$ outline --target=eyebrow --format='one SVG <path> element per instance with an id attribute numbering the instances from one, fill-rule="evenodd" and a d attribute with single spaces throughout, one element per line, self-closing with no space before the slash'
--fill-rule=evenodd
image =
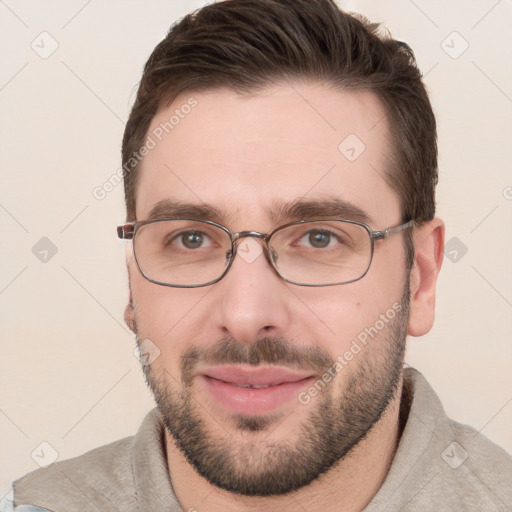
<path id="1" fill-rule="evenodd" d="M 374 221 L 369 214 L 359 207 L 348 201 L 339 198 L 327 197 L 325 199 L 307 200 L 301 198 L 289 203 L 280 203 L 276 202 L 270 207 L 266 209 L 266 213 L 275 225 L 301 220 L 328 219 L 337 219 L 352 220 L 364 223 L 370 224 Z M 234 215 L 207 203 L 189 203 L 165 199 L 156 203 L 151 209 L 146 220 L 155 220 L 167 218 L 188 218 L 202 220 L 211 220 L 220 223 L 233 219 Z"/>
<path id="2" fill-rule="evenodd" d="M 356 205 L 348 201 L 332 197 L 326 197 L 325 199 L 313 200 L 306 200 L 302 198 L 287 204 L 276 204 L 268 210 L 268 214 L 275 223 L 290 222 L 297 220 L 332 219 L 351 220 L 369 224 L 373 223 L 373 220 L 369 214 Z"/>
<path id="3" fill-rule="evenodd" d="M 175 201 L 167 199 L 165 199 L 156 203 L 151 209 L 147 217 L 147 220 L 155 220 L 167 218 L 187 218 L 203 220 L 213 220 L 218 222 L 227 217 L 227 213 L 209 204 L 203 203 L 198 204 Z"/>

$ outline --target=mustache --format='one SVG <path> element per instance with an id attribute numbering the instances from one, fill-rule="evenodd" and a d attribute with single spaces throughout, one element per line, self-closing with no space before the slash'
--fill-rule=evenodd
<path id="1" fill-rule="evenodd" d="M 321 373 L 334 364 L 334 360 L 324 351 L 317 347 L 297 347 L 284 338 L 272 337 L 261 338 L 249 344 L 241 343 L 234 338 L 228 337 L 220 340 L 204 348 L 193 345 L 183 353 L 181 367 L 184 380 L 192 376 L 194 368 L 200 363 L 204 363 L 208 365 L 235 364 L 245 364 L 255 366 L 263 364 L 274 365 L 281 365 L 297 369 L 303 369 L 312 371 L 316 373 Z"/>

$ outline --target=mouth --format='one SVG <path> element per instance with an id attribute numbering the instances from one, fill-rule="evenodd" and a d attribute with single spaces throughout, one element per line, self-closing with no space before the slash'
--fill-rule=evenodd
<path id="1" fill-rule="evenodd" d="M 314 379 L 314 375 L 310 372 L 301 371 L 280 367 L 273 367 L 229 366 L 222 365 L 213 367 L 203 368 L 198 374 L 204 392 L 226 411 L 230 413 L 248 416 L 260 415 L 272 412 L 296 400 L 298 393 Z"/>

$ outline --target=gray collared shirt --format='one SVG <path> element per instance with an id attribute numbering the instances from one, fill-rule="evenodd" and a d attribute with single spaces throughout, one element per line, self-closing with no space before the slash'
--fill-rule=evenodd
<path id="1" fill-rule="evenodd" d="M 413 368 L 406 368 L 404 379 L 404 391 L 401 412 L 407 420 L 397 451 L 385 481 L 363 512 L 401 511 L 464 511 L 473 512 L 492 511 L 503 512 L 512 510 L 512 457 L 472 428 L 454 422 L 447 417 L 438 398 L 423 376 Z M 40 506 L 53 512 L 98 512 L 143 512 L 154 511 L 183 512 L 173 492 L 166 464 L 163 424 L 159 413 L 155 408 L 146 417 L 136 435 L 96 449 L 81 456 L 54 464 L 46 469 L 37 470 L 14 482 L 14 505 L 32 505 L 32 508 L 16 508 L 14 512 L 39 512 Z"/>

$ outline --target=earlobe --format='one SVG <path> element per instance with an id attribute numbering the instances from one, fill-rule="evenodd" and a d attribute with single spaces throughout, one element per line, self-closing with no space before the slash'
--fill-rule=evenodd
<path id="1" fill-rule="evenodd" d="M 410 275 L 410 313 L 408 329 L 408 334 L 412 336 L 420 336 L 429 332 L 433 325 L 435 313 L 435 297 L 437 278 L 443 262 L 444 234 L 444 224 L 440 219 L 436 218 L 431 221 L 425 223 L 420 227 L 415 229 L 414 237 L 415 253 L 414 263 Z"/>

